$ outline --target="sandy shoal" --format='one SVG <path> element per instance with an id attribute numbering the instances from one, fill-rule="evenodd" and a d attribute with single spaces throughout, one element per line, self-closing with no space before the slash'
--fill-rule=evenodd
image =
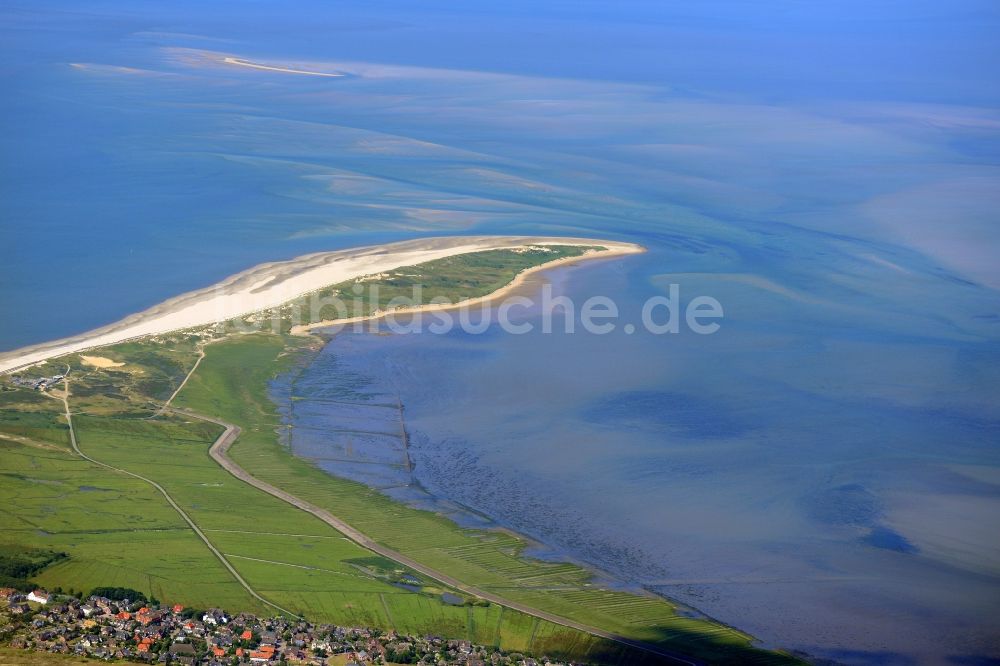
<path id="1" fill-rule="evenodd" d="M 345 76 L 343 74 L 314 71 L 262 64 L 235 57 L 224 57 L 222 61 L 227 64 L 236 65 L 256 69 L 283 73 L 336 78 Z"/>

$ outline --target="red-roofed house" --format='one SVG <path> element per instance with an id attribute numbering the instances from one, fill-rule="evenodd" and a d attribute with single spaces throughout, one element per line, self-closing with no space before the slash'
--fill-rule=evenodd
<path id="1" fill-rule="evenodd" d="M 250 630 L 247 630 L 243 631 L 240 637 L 243 640 L 248 640 L 252 639 L 252 633 Z"/>
<path id="2" fill-rule="evenodd" d="M 136 618 L 142 625 L 146 626 L 154 622 L 161 620 L 163 615 L 162 611 L 144 612 L 140 611 Z"/>

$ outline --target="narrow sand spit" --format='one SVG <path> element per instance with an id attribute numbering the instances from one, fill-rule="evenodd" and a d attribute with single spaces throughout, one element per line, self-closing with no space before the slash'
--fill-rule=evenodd
<path id="1" fill-rule="evenodd" d="M 343 77 L 344 75 L 340 73 L 333 73 L 304 70 L 262 64 L 235 57 L 223 57 L 223 63 L 263 70 L 284 73 L 325 77 Z"/>
<path id="2" fill-rule="evenodd" d="M 396 243 L 305 255 L 288 261 L 262 264 L 232 276 L 215 285 L 178 296 L 107 326 L 79 335 L 0 354 L 0 373 L 11 372 L 55 357 L 114 344 L 128 340 L 213 324 L 279 306 L 303 295 L 334 284 L 403 267 L 482 250 L 520 248 L 533 245 L 568 245 L 607 248 L 573 260 L 582 260 L 643 252 L 643 247 L 631 243 L 593 239 L 547 237 L 471 236 L 421 239 Z"/>

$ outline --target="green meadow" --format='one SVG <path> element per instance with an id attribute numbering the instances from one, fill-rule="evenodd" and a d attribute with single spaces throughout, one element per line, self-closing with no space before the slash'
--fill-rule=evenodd
<path id="1" fill-rule="evenodd" d="M 236 479 L 210 459 L 207 450 L 223 429 L 213 423 L 158 410 L 195 364 L 201 346 L 205 355 L 173 405 L 239 425 L 243 430 L 229 456 L 255 476 L 326 509 L 380 543 L 466 583 L 509 599 L 629 638 L 716 663 L 796 663 L 786 655 L 753 648 L 750 636 L 708 620 L 688 618 L 663 598 L 601 587 L 587 570 L 571 564 L 544 562 L 523 556 L 525 541 L 504 532 L 465 530 L 441 516 L 402 505 L 361 484 L 331 476 L 288 452 L 279 435 L 283 425 L 266 391 L 271 378 L 307 360 L 317 340 L 271 333 L 220 336 L 209 331 L 195 331 L 91 351 L 123 365 L 97 369 L 74 354 L 29 371 L 37 377 L 70 370 L 69 404 L 79 448 L 95 460 L 157 481 L 254 591 L 266 601 L 315 621 L 459 638 L 512 650 L 604 663 L 660 663 L 654 655 L 464 595 L 356 545 L 322 521 Z M 33 576 L 38 585 L 86 593 L 98 586 L 130 587 L 165 602 L 274 615 L 277 611 L 246 591 L 157 489 L 144 481 L 81 459 L 70 447 L 60 385 L 44 394 L 4 380 L 0 401 L 0 548 L 42 549 L 68 555 Z M 435 262 L 385 277 L 387 290 L 410 290 L 414 281 L 435 287 L 424 294 L 474 297 L 495 291 L 525 267 L 557 258 L 550 253 L 499 251 Z M 457 606 L 441 598 L 446 592 L 462 598 Z"/>

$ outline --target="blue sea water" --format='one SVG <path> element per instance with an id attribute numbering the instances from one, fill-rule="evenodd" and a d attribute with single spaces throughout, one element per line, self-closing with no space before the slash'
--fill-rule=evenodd
<path id="1" fill-rule="evenodd" d="M 468 506 L 456 519 L 512 525 L 561 553 L 686 601 L 771 643 L 850 663 L 967 663 L 1000 655 L 994 617 L 1000 601 L 1000 319 L 998 237 L 1000 137 L 1000 11 L 990 2 L 639 2 L 612 3 L 192 2 L 12 2 L 0 7 L 0 310 L 0 350 L 84 331 L 256 264 L 311 252 L 427 235 L 486 233 L 594 235 L 643 243 L 648 254 L 547 276 L 556 288 L 577 300 L 607 294 L 633 322 L 646 299 L 680 285 L 683 300 L 706 294 L 722 302 L 726 315 L 717 334 L 504 335 L 338 336 L 296 384 L 296 449 L 330 467 L 432 508 Z M 358 388 L 386 406 L 344 411 L 316 399 Z M 409 464 L 390 436 L 394 401 L 402 401 L 412 439 Z M 346 76 L 312 77 L 227 66 L 225 56 Z M 373 425 L 365 439 L 337 437 L 330 429 L 352 421 Z M 418 480 L 430 496 L 398 488 L 400 479 Z"/>
<path id="2" fill-rule="evenodd" d="M 399 334 L 337 333 L 315 362 L 292 380 L 292 449 L 333 473 L 364 481 L 403 501 L 443 513 L 468 526 L 510 526 L 546 545 L 545 557 L 564 556 L 593 565 L 620 581 L 658 591 L 764 637 L 767 642 L 850 663 L 885 663 L 885 659 L 937 663 L 962 654 L 981 657 L 997 651 L 991 616 L 999 595 L 994 519 L 1000 492 L 996 477 L 1000 419 L 990 397 L 997 395 L 999 348 L 935 321 L 933 315 L 886 313 L 876 304 L 839 311 L 849 299 L 831 294 L 808 305 L 753 283 L 660 272 L 678 267 L 677 251 L 648 238 L 649 254 L 602 265 L 556 271 L 548 276 L 558 291 L 579 303 L 596 294 L 611 295 L 623 313 L 617 330 L 606 335 L 566 334 L 559 322 L 545 335 L 537 309 L 518 321 L 536 326 L 528 335 L 512 335 L 495 326 L 483 333 Z M 638 321 L 641 305 L 665 278 L 678 279 L 687 298 L 711 293 L 727 307 L 723 326 L 715 335 L 626 333 L 621 324 Z M 397 400 L 404 405 L 409 450 L 399 442 Z M 965 395 L 942 394 L 942 386 L 971 388 Z M 383 433 L 361 438 L 343 428 Z"/>

